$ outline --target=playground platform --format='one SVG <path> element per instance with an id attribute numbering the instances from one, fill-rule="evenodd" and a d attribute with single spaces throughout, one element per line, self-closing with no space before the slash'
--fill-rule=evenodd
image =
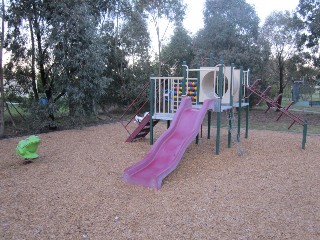
<path id="1" fill-rule="evenodd" d="M 169 121 L 173 120 L 175 113 L 155 113 L 152 118 L 154 120 L 165 120 Z M 233 107 L 229 105 L 221 105 L 221 109 L 216 105 L 214 109 L 210 109 L 209 111 L 216 112 L 222 112 L 232 110 L 232 108 L 237 107 L 239 107 L 239 103 L 238 102 L 233 104 Z M 202 108 L 203 104 L 197 104 L 192 106 L 193 108 L 198 109 Z M 245 107 L 249 106 L 249 103 L 244 102 L 240 104 L 242 108 L 247 108 Z"/>

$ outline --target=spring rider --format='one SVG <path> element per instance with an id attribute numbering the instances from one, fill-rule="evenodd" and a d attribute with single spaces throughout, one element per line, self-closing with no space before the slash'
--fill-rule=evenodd
<path id="1" fill-rule="evenodd" d="M 20 141 L 17 146 L 16 149 L 16 153 L 25 159 L 33 159 L 38 157 L 39 155 L 36 153 L 39 145 L 41 141 L 40 138 L 34 135 L 31 136 L 21 141 Z"/>

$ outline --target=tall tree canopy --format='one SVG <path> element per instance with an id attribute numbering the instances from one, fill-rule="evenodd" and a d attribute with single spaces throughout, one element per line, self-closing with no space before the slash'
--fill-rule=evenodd
<path id="1" fill-rule="evenodd" d="M 253 7 L 244 0 L 206 0 L 204 12 L 204 28 L 198 32 L 194 43 L 197 48 L 197 55 L 203 55 L 213 51 L 216 57 L 223 56 L 226 62 L 231 62 L 236 61 L 245 65 L 249 64 L 246 61 L 250 58 L 248 53 L 251 48 L 255 47 L 258 36 L 259 24 L 259 19 Z"/>
<path id="2" fill-rule="evenodd" d="M 177 76 L 181 75 L 181 66 L 183 61 L 187 61 L 187 64 L 191 64 L 194 57 L 192 40 L 187 31 L 180 23 L 175 28 L 174 33 L 170 40 L 168 44 L 164 46 L 162 52 L 163 59 L 163 63 L 164 75 L 168 75 L 172 74 L 173 76 Z"/>
<path id="3" fill-rule="evenodd" d="M 143 13 L 145 13 L 147 17 L 149 17 L 155 28 L 157 36 L 158 52 L 158 74 L 161 75 L 161 62 L 162 64 L 161 52 L 162 38 L 160 35 L 160 28 L 161 20 L 165 19 L 170 22 L 177 23 L 182 22 L 185 12 L 185 6 L 182 0 L 136 0 L 136 4 L 139 9 L 142 9 Z M 164 33 L 165 35 L 165 30 Z"/>
<path id="4" fill-rule="evenodd" d="M 310 49 L 311 49 L 314 54 L 314 61 L 315 65 L 320 66 L 320 56 L 319 52 L 320 36 L 320 0 L 300 0 L 299 3 L 296 16 L 301 23 L 301 32 L 302 32 L 300 40 L 300 46 L 305 46 Z"/>
<path id="5" fill-rule="evenodd" d="M 103 44 L 96 28 L 97 24 L 100 19 L 96 13 L 95 8 L 85 1 L 81 2 L 68 0 L 64 1 L 50 1 L 47 6 L 51 9 L 48 21 L 52 27 L 49 42 L 52 47 L 53 60 L 52 73 L 52 77 L 55 83 L 55 87 L 58 92 L 65 91 L 68 97 L 68 102 L 71 116 L 91 113 L 94 108 L 94 102 L 98 101 L 106 85 L 106 78 L 102 76 L 104 68 L 103 49 Z M 80 113 L 77 111 L 85 111 Z"/>
<path id="6" fill-rule="evenodd" d="M 261 34 L 263 38 L 267 40 L 271 49 L 272 61 L 275 65 L 274 71 L 277 75 L 276 76 L 277 80 L 275 81 L 279 83 L 279 93 L 283 93 L 285 83 L 288 79 L 286 77 L 286 63 L 289 59 L 293 57 L 296 51 L 296 38 L 298 33 L 294 25 L 292 24 L 293 22 L 291 14 L 287 11 L 283 12 L 274 12 L 268 16 L 262 28 Z"/>

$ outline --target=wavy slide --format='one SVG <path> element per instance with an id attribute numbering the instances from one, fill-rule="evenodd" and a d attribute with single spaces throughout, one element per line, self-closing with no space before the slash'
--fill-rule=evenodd
<path id="1" fill-rule="evenodd" d="M 214 100 L 208 100 L 204 101 L 203 106 L 199 109 L 192 108 L 192 103 L 190 97 L 184 97 L 178 109 L 170 126 L 159 138 L 146 155 L 144 159 L 128 168 L 124 172 L 124 180 L 128 182 L 152 188 L 159 189 L 161 188 L 162 180 L 176 168 L 189 144 L 193 141 L 199 132 L 201 124 L 208 109 L 214 109 Z"/>

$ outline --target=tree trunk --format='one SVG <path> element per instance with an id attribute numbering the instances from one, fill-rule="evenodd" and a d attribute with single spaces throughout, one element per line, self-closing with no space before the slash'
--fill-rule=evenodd
<path id="1" fill-rule="evenodd" d="M 41 81 L 43 86 L 45 90 L 46 96 L 48 100 L 49 101 L 52 97 L 52 90 L 50 84 L 49 84 L 45 73 L 44 62 L 44 54 L 42 48 L 42 41 L 40 27 L 38 21 L 38 17 L 37 8 L 34 0 L 32 3 L 32 4 L 34 15 L 34 30 L 36 34 L 37 43 L 38 49 L 38 61 L 40 76 Z"/>
<path id="2" fill-rule="evenodd" d="M 35 62 L 35 42 L 32 23 L 32 19 L 29 15 L 29 24 L 31 39 L 31 54 L 32 58 L 31 67 L 32 87 L 34 95 L 35 101 L 38 101 L 39 99 L 38 88 L 37 90 L 36 79 Z"/>
<path id="3" fill-rule="evenodd" d="M 2 0 L 2 9 L 1 7 L 2 13 L 2 25 L 1 34 L 0 59 L 0 138 L 4 136 L 4 129 L 5 131 L 4 124 L 4 86 L 3 69 L 2 65 L 3 59 L 3 52 L 4 34 L 4 19 L 5 15 L 4 0 Z"/>

